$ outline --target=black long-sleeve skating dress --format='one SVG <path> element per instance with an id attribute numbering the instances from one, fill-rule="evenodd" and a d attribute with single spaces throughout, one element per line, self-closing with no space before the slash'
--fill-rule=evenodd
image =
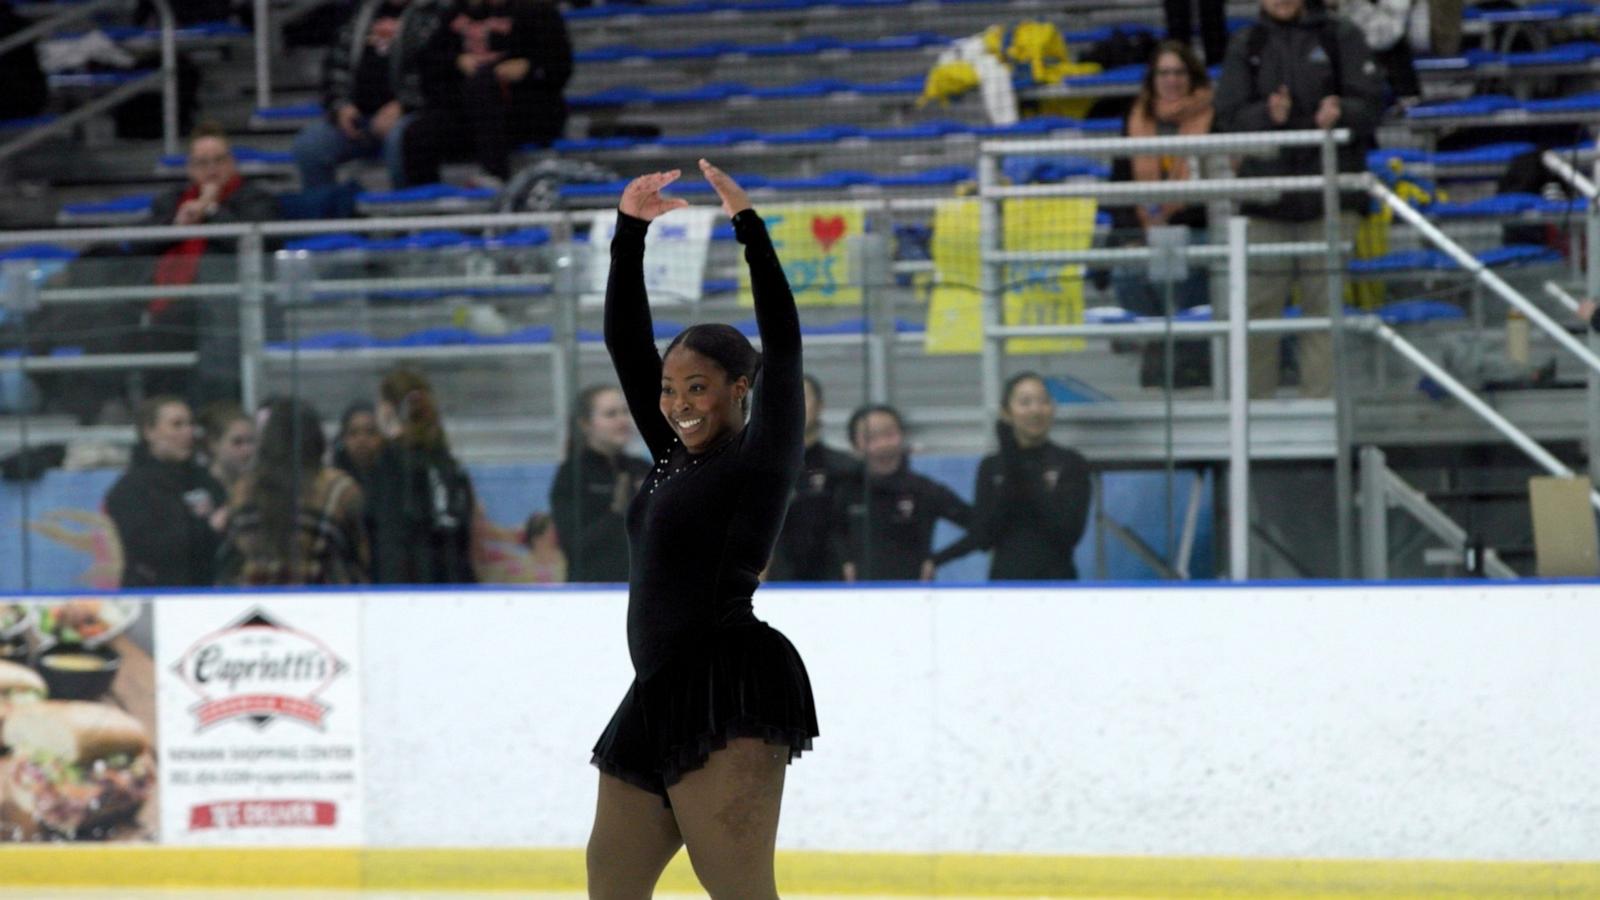
<path id="1" fill-rule="evenodd" d="M 735 236 L 745 246 L 765 358 L 755 383 L 749 424 L 701 453 L 689 454 L 659 411 L 662 365 L 654 340 L 642 269 L 647 222 L 619 212 L 605 306 L 605 340 L 636 425 L 651 452 L 653 467 L 626 512 L 631 562 L 626 636 L 636 677 L 594 749 L 593 763 L 606 773 L 667 798 L 667 788 L 734 738 L 751 737 L 789 748 L 791 760 L 809 748 L 818 731 L 808 676 L 798 653 L 784 636 L 755 617 L 751 600 L 773 550 L 802 461 L 804 424 L 800 331 L 795 303 L 763 222 L 752 210 L 734 217 Z"/>

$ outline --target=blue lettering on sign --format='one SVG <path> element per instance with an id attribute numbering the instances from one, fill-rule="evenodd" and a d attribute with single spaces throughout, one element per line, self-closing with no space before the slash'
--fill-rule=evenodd
<path id="1" fill-rule="evenodd" d="M 686 226 L 680 225 L 663 225 L 659 235 L 664 239 L 685 240 L 688 236 Z"/>
<path id="2" fill-rule="evenodd" d="M 834 270 L 835 256 L 828 256 L 818 259 L 794 261 L 784 266 L 785 272 L 794 293 L 813 291 L 824 296 L 831 296 L 838 292 L 839 286 Z"/>

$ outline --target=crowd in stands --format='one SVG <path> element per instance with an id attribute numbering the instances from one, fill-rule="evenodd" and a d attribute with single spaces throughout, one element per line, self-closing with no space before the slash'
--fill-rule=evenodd
<path id="1" fill-rule="evenodd" d="M 318 410 L 302 399 L 270 398 L 252 416 L 226 403 L 208 407 L 198 426 L 186 401 L 171 395 L 151 397 L 136 410 L 136 446 L 128 468 L 106 495 L 105 506 L 123 547 L 123 587 L 154 587 L 473 583 L 484 514 L 467 472 L 450 450 L 436 396 L 426 375 L 401 367 L 383 378 L 376 401 L 348 408 L 330 448 Z M 1056 409 L 1043 376 L 1026 372 L 1009 381 L 995 426 L 999 450 L 980 462 L 970 505 L 947 486 L 912 470 L 906 426 L 893 406 L 869 404 L 852 413 L 847 430 L 852 454 L 822 442 L 823 391 L 816 379 L 806 378 L 806 462 L 778 545 L 763 577 L 783 581 L 929 581 L 943 563 L 980 550 L 992 552 L 992 580 L 1066 580 L 1078 577 L 1072 556 L 1086 526 L 1090 497 L 1089 467 L 1082 456 L 1049 440 Z M 549 511 L 530 516 L 522 539 L 531 548 L 552 544 L 568 582 L 621 583 L 630 577 L 625 517 L 650 463 L 629 452 L 637 438 L 621 393 L 614 385 L 594 385 L 579 394 L 565 458 L 550 490 Z M 962 527 L 963 537 L 936 551 L 934 528 L 943 519 Z"/>

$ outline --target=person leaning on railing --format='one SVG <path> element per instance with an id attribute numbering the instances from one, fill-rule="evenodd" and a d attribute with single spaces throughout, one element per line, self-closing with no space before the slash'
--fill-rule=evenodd
<path id="1" fill-rule="evenodd" d="M 1217 85 L 1215 129 L 1227 133 L 1341 128 L 1350 130 L 1352 139 L 1337 150 L 1340 172 L 1362 172 L 1383 108 L 1386 89 L 1359 29 L 1301 0 L 1262 0 L 1260 20 L 1234 35 Z M 1248 305 L 1250 318 L 1277 318 L 1283 313 L 1291 287 L 1298 283 L 1301 309 L 1308 317 L 1328 314 L 1328 274 L 1323 256 L 1262 260 L 1252 264 Z M 1321 191 L 1286 193 L 1274 201 L 1241 204 L 1241 211 L 1251 218 L 1250 242 L 1322 242 L 1326 235 Z M 1323 174 L 1319 146 L 1272 149 L 1271 136 L 1263 136 L 1263 154 L 1247 155 L 1237 169 L 1240 177 L 1306 176 Z M 1325 397 L 1332 392 L 1331 336 L 1325 332 L 1299 335 L 1300 387 L 1302 396 Z M 1265 336 L 1249 338 L 1249 395 L 1254 398 L 1274 396 L 1279 382 L 1279 338 Z M 1366 196 L 1355 191 L 1341 193 L 1340 224 L 1345 240 L 1353 239 Z"/>

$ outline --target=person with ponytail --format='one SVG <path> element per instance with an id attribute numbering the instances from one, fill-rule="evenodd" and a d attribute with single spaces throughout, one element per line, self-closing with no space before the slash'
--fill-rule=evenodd
<path id="1" fill-rule="evenodd" d="M 234 493 L 229 527 L 218 562 L 218 584 L 240 586 L 281 585 L 344 585 L 368 581 L 369 544 L 363 519 L 364 504 L 361 489 L 351 475 L 323 464 L 327 445 L 316 409 L 298 400 L 279 400 L 268 407 L 254 468 L 243 479 Z"/>
<path id="2" fill-rule="evenodd" d="M 370 518 L 373 530 L 373 581 L 384 584 L 453 584 L 478 582 L 473 560 L 472 527 L 477 505 L 473 488 L 464 468 L 451 454 L 432 385 L 422 373 L 407 367 L 389 372 L 380 385 L 380 422 L 392 415 L 393 438 L 386 445 L 371 476 Z"/>
<path id="3" fill-rule="evenodd" d="M 622 583 L 628 581 L 628 545 L 624 517 L 628 504 L 651 467 L 649 462 L 624 452 L 636 433 L 620 389 L 604 384 L 589 386 L 579 393 L 568 436 L 567 455 L 557 472 L 549 499 L 557 537 L 567 562 L 567 581 Z"/>
<path id="4" fill-rule="evenodd" d="M 631 562 L 626 636 L 635 677 L 593 751 L 600 773 L 596 813 L 587 853 L 590 898 L 648 898 L 668 861 L 686 844 L 698 878 L 712 897 L 775 900 L 774 850 L 786 767 L 818 734 L 811 687 L 801 658 L 787 638 L 755 616 L 751 599 L 771 558 L 802 463 L 805 429 L 800 327 L 796 305 L 767 229 L 738 183 L 703 159 L 700 170 L 716 191 L 745 251 L 765 361 L 740 331 L 723 324 L 697 324 L 680 333 L 661 355 L 655 344 L 644 275 L 645 236 L 652 220 L 688 204 L 662 193 L 680 174 L 677 170 L 643 176 L 630 183 L 621 197 L 605 303 L 605 341 L 636 425 L 652 455 L 653 467 L 626 510 Z"/>

